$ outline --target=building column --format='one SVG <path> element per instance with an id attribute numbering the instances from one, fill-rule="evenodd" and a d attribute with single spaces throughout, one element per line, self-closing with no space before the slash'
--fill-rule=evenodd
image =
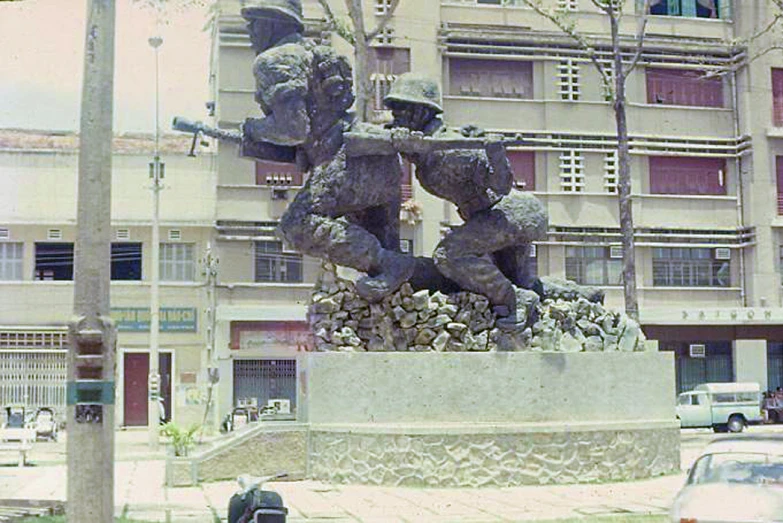
<path id="1" fill-rule="evenodd" d="M 766 340 L 735 340 L 733 348 L 733 357 L 735 368 L 735 380 L 738 382 L 758 382 L 762 390 L 767 390 L 767 344 Z"/>

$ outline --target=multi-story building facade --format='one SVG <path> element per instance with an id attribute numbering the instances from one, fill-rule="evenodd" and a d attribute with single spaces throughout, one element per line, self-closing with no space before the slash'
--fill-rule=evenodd
<path id="1" fill-rule="evenodd" d="M 76 225 L 78 162 L 78 140 L 72 133 L 0 132 L 0 340 L 0 406 L 18 402 L 32 408 L 43 406 L 55 407 L 64 417 L 67 337 L 66 323 L 73 314 L 73 280 Z M 215 207 L 212 154 L 194 160 L 186 157 L 189 139 L 163 139 L 161 151 L 165 169 L 164 188 L 160 192 L 160 284 L 161 324 L 159 369 L 166 417 L 182 424 L 197 423 L 203 418 L 209 383 L 206 374 L 211 323 L 209 279 L 204 275 L 204 262 L 212 236 Z M 153 208 L 149 163 L 153 160 L 153 141 L 148 137 L 123 137 L 115 139 L 112 166 L 111 308 L 118 328 L 115 420 L 119 426 L 146 426 L 148 422 L 149 316 L 150 307 L 151 235 Z"/>
<path id="2" fill-rule="evenodd" d="M 771 389 L 783 385 L 783 294 L 781 290 L 781 193 L 783 186 L 783 58 L 763 51 L 773 43 L 767 34 L 732 47 L 758 33 L 773 19 L 773 3 L 720 0 L 651 0 L 643 56 L 627 83 L 638 291 L 641 324 L 659 349 L 675 352 L 678 391 L 706 381 L 754 380 Z M 490 131 L 527 138 L 531 145 L 508 150 L 519 188 L 533 192 L 545 204 L 551 220 L 547 239 L 537 244 L 534 261 L 539 273 L 560 276 L 605 289 L 609 307 L 623 309 L 617 185 L 616 129 L 613 110 L 595 67 L 578 44 L 519 0 L 449 0 L 410 2 L 402 1 L 370 50 L 370 75 L 374 84 L 376 116 L 383 117 L 381 99 L 396 75 L 411 70 L 441 80 L 446 121 L 452 125 L 475 124 Z M 300 175 L 280 166 L 239 158 L 233 146 L 221 146 L 218 153 L 217 242 L 220 258 L 217 355 L 223 380 L 220 404 L 224 411 L 243 397 L 256 395 L 260 401 L 294 392 L 254 388 L 266 371 L 267 383 L 278 383 L 293 368 L 306 340 L 305 304 L 318 264 L 289 251 L 272 234 L 276 222 L 301 181 Z M 240 13 L 242 0 L 220 0 L 212 77 L 218 125 L 234 128 L 246 117 L 260 114 L 253 100 L 252 54 Z M 454 208 L 425 193 L 412 177 L 402 189 L 423 206 L 422 216 L 402 224 L 403 247 L 416 255 L 429 255 L 444 228 L 460 222 Z M 549 0 L 544 4 L 578 20 L 578 30 L 588 37 L 611 76 L 611 49 L 607 19 L 590 0 Z M 303 2 L 310 36 L 324 39 L 349 56 L 352 49 L 336 36 L 324 35 L 323 14 L 317 1 Z M 643 3 L 627 1 L 621 29 L 623 54 L 632 56 Z M 366 25 L 371 28 L 390 8 L 389 0 L 365 0 Z M 343 2 L 332 2 L 337 16 L 345 16 Z M 278 377 L 276 367 L 287 361 L 290 366 Z"/>
<path id="3" fill-rule="evenodd" d="M 771 46 L 770 33 L 734 46 L 763 29 L 773 16 L 772 3 L 713 0 L 651 0 L 643 57 L 627 82 L 638 292 L 642 328 L 659 349 L 675 352 L 678 391 L 706 381 L 756 381 L 766 388 L 783 387 L 783 293 L 781 289 L 783 162 L 783 57 L 763 51 Z M 545 204 L 550 218 L 549 237 L 535 246 L 536 271 L 604 288 L 610 308 L 623 309 L 614 114 L 597 72 L 583 49 L 519 0 L 403 0 L 370 52 L 370 75 L 375 89 L 375 117 L 383 119 L 382 97 L 397 74 L 412 70 L 441 80 L 446 121 L 452 125 L 474 124 L 493 132 L 523 136 L 529 145 L 508 150 L 518 188 L 532 192 Z M 202 414 L 210 374 L 220 378 L 210 397 L 221 416 L 237 404 L 279 402 L 282 417 L 301 418 L 302 355 L 310 346 L 305 310 L 320 262 L 293 252 L 274 232 L 281 216 L 304 177 L 289 165 L 258 162 L 240 157 L 234 144 L 218 144 L 217 155 L 198 160 L 169 156 L 163 198 L 163 260 L 160 269 L 186 281 L 163 282 L 162 307 L 172 309 L 176 325 L 162 335 L 162 353 L 171 353 L 171 410 L 177 420 Z M 0 177 L 10 191 L 0 191 L 0 287 L 4 302 L 0 315 L 0 375 L 18 376 L 17 353 L 28 366 L 43 352 L 50 357 L 64 346 L 62 322 L 70 313 L 70 282 L 59 256 L 68 258 L 74 235 L 76 165 L 74 152 L 44 152 L 7 147 L 0 154 Z M 124 383 L 134 363 L 144 368 L 148 337 L 143 321 L 132 321 L 148 305 L 151 198 L 145 180 L 150 152 L 115 156 L 114 215 L 117 262 L 133 259 L 111 291 L 121 328 L 119 348 L 118 420 L 135 425 L 125 398 L 136 384 L 146 393 L 146 381 Z M 234 129 L 247 117 L 261 114 L 254 102 L 253 54 L 239 10 L 243 0 L 219 0 L 220 15 L 215 26 L 211 81 L 216 125 Z M 414 176 L 402 180 L 402 193 L 424 211 L 404 213 L 401 249 L 416 255 L 429 255 L 446 227 L 460 223 L 454 207 L 422 191 Z M 575 18 L 608 68 L 611 56 L 607 21 L 590 0 L 549 0 L 546 4 Z M 327 32 L 318 1 L 306 0 L 307 32 L 350 56 L 351 47 Z M 624 53 L 631 57 L 641 6 L 627 0 L 621 40 Z M 389 9 L 389 0 L 365 0 L 366 25 L 373 26 Z M 219 261 L 212 281 L 203 274 L 207 245 Z M 332 2 L 337 16 L 345 16 L 343 2 Z"/>

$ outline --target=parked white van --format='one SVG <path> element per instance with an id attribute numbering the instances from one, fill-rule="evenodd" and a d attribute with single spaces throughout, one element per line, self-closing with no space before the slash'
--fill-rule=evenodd
<path id="1" fill-rule="evenodd" d="M 712 427 L 715 432 L 741 432 L 747 424 L 761 423 L 763 419 L 761 408 L 761 391 L 758 383 L 706 383 L 695 387 L 692 391 L 681 393 L 678 398 L 676 412 L 682 428 L 707 427 Z"/>

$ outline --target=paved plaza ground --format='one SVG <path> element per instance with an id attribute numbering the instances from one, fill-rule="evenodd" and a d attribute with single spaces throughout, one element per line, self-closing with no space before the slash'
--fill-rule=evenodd
<path id="1" fill-rule="evenodd" d="M 428 489 L 335 485 L 312 481 L 278 482 L 267 485 L 281 494 L 290 511 L 288 522 L 363 522 L 367 523 L 420 522 L 504 522 L 554 519 L 595 515 L 664 514 L 685 479 L 684 471 L 678 474 L 641 481 L 589 485 L 544 486 L 474 489 Z M 118 514 L 149 521 L 214 522 L 216 516 L 225 521 L 228 498 L 237 490 L 234 481 L 205 483 L 199 487 L 165 488 L 163 451 L 149 452 L 146 431 L 119 431 L 116 438 L 117 456 L 115 467 L 115 502 Z M 65 443 L 37 443 L 31 456 L 32 466 L 21 468 L 13 466 L 7 456 L 0 456 L 8 466 L 0 466 L 0 498 L 66 500 Z M 708 430 L 687 430 L 682 433 L 682 467 L 685 471 L 701 449 L 715 436 Z M 783 426 L 750 427 L 749 433 L 783 433 Z"/>

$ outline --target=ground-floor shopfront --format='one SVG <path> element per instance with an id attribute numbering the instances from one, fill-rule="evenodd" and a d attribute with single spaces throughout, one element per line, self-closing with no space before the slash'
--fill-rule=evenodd
<path id="1" fill-rule="evenodd" d="M 224 306 L 218 308 L 218 322 L 216 344 L 217 365 L 219 370 L 218 405 L 218 415 L 221 419 L 238 407 L 249 407 L 253 410 L 273 412 L 276 420 L 301 420 L 302 371 L 303 357 L 312 346 L 310 328 L 304 319 L 304 307 L 292 307 L 275 310 L 245 308 L 239 309 Z"/>
<path id="2" fill-rule="evenodd" d="M 700 383 L 741 381 L 759 383 L 763 390 L 773 390 L 783 386 L 783 323 L 763 322 L 765 317 L 762 313 L 761 321 L 750 323 L 718 324 L 705 321 L 698 325 L 687 324 L 673 325 L 644 325 L 644 330 L 649 339 L 657 341 L 659 350 L 674 352 L 675 358 L 676 392 L 688 391 Z"/>
<path id="3" fill-rule="evenodd" d="M 33 414 L 37 408 L 46 407 L 54 409 L 58 418 L 65 422 L 68 342 L 68 335 L 66 326 L 31 326 L 0 326 L 0 413 L 5 406 L 20 405 Z M 195 335 L 192 331 L 186 339 L 173 335 L 163 335 L 159 353 L 159 375 L 158 388 L 164 419 L 188 424 L 200 422 L 203 417 L 207 387 L 200 378 L 203 345 L 194 342 Z M 118 426 L 125 427 L 147 426 L 150 393 L 148 333 L 121 330 L 118 334 L 118 343 L 115 359 L 116 364 L 115 387 L 115 419 Z"/>

